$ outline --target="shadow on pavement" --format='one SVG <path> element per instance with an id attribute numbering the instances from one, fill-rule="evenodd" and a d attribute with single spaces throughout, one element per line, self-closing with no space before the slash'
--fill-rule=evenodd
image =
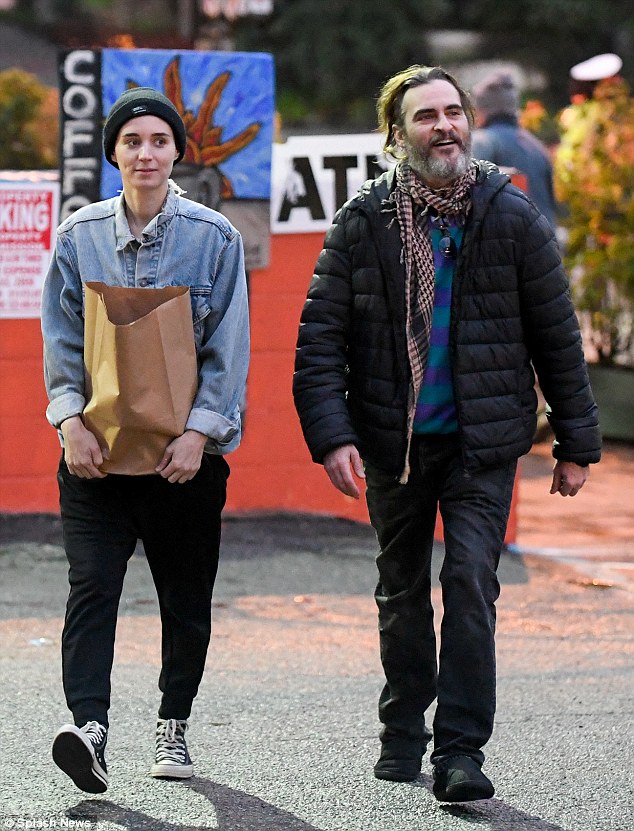
<path id="1" fill-rule="evenodd" d="M 321 831 L 314 826 L 301 820 L 292 814 L 245 792 L 227 787 L 199 777 L 194 777 L 184 785 L 206 798 L 215 814 L 214 825 L 206 825 L 204 817 L 196 818 L 193 825 L 176 824 L 152 817 L 142 812 L 105 800 L 85 800 L 66 812 L 69 819 L 89 821 L 97 827 L 99 822 L 110 822 L 132 831 Z"/>
<path id="2" fill-rule="evenodd" d="M 533 831 L 566 831 L 560 825 L 556 825 L 540 818 L 515 809 L 496 799 L 491 799 L 482 802 L 480 807 L 465 805 L 443 805 L 441 810 L 464 821 L 488 827 L 492 831 L 522 831 L 526 829 Z"/>
<path id="3" fill-rule="evenodd" d="M 471 803 L 441 804 L 438 809 L 445 813 L 469 823 L 476 824 L 491 831 L 523 831 L 528 828 L 532 831 L 566 831 L 562 827 L 509 806 L 499 799 L 494 798 Z M 424 788 L 432 792 L 433 780 L 431 776 L 423 774 L 413 783 L 413 787 Z"/>
<path id="4" fill-rule="evenodd" d="M 205 825 L 203 816 L 192 825 L 176 824 L 152 817 L 139 811 L 104 800 L 85 800 L 66 812 L 69 818 L 75 820 L 87 820 L 98 827 L 98 822 L 111 822 L 131 831 L 321 831 L 314 826 L 281 809 L 254 796 L 195 776 L 186 786 L 206 798 L 215 812 L 216 822 L 212 825 Z M 509 806 L 500 800 L 494 798 L 476 803 L 446 804 L 438 805 L 438 810 L 464 821 L 494 831 L 522 831 L 529 828 L 533 831 L 565 831 L 562 827 Z M 422 774 L 412 786 L 432 791 L 432 777 Z"/>

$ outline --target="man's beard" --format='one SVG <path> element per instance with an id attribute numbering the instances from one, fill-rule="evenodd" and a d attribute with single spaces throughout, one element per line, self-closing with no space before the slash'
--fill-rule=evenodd
<path id="1" fill-rule="evenodd" d="M 432 146 L 428 146 L 422 151 L 410 143 L 409 139 L 405 138 L 403 144 L 407 154 L 407 162 L 416 173 L 425 181 L 429 180 L 440 181 L 448 185 L 464 174 L 469 169 L 471 158 L 471 134 L 465 143 L 456 134 L 450 134 L 442 139 L 452 138 L 459 145 L 461 152 L 456 158 L 452 159 L 432 155 Z"/>

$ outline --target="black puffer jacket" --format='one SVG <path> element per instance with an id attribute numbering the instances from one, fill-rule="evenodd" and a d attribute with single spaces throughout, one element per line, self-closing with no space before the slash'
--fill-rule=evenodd
<path id="1" fill-rule="evenodd" d="M 536 427 L 535 368 L 542 391 L 551 408 L 550 421 L 555 434 L 554 457 L 584 465 L 600 459 L 600 439 L 596 406 L 589 387 L 579 330 L 559 252 L 550 226 L 524 194 L 501 173 L 480 171 L 473 193 L 473 207 L 465 229 L 454 282 L 451 315 L 451 348 L 454 390 L 465 469 L 499 464 L 528 452 Z M 293 387 L 295 402 L 312 458 L 319 463 L 330 450 L 347 443 L 355 444 L 364 459 L 398 476 L 404 468 L 409 374 L 405 317 L 405 275 L 394 202 L 391 198 L 395 175 L 390 172 L 369 183 L 337 213 L 318 261 L 301 319 Z"/>

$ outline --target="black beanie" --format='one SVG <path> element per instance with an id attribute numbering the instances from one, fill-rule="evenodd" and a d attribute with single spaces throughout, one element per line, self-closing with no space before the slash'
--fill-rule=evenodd
<path id="1" fill-rule="evenodd" d="M 128 121 L 138 116 L 149 115 L 157 116 L 169 124 L 172 129 L 175 143 L 178 153 L 175 163 L 179 162 L 183 157 L 186 149 L 186 130 L 182 119 L 172 102 L 164 95 L 151 87 L 137 87 L 126 90 L 113 105 L 106 119 L 103 130 L 103 145 L 105 157 L 109 163 L 118 168 L 118 164 L 112 160 L 112 155 L 120 129 Z"/>

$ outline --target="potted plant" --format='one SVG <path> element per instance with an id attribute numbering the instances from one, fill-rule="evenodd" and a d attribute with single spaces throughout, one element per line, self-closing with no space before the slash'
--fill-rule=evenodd
<path id="1" fill-rule="evenodd" d="M 571 277 L 571 288 L 583 331 L 592 385 L 599 406 L 601 427 L 605 437 L 634 440 L 634 159 L 634 105 L 625 80 L 615 77 L 597 83 L 592 99 L 573 103 L 560 114 L 562 137 L 555 156 L 555 184 L 557 197 L 567 211 L 562 223 L 567 230 L 564 258 Z"/>

